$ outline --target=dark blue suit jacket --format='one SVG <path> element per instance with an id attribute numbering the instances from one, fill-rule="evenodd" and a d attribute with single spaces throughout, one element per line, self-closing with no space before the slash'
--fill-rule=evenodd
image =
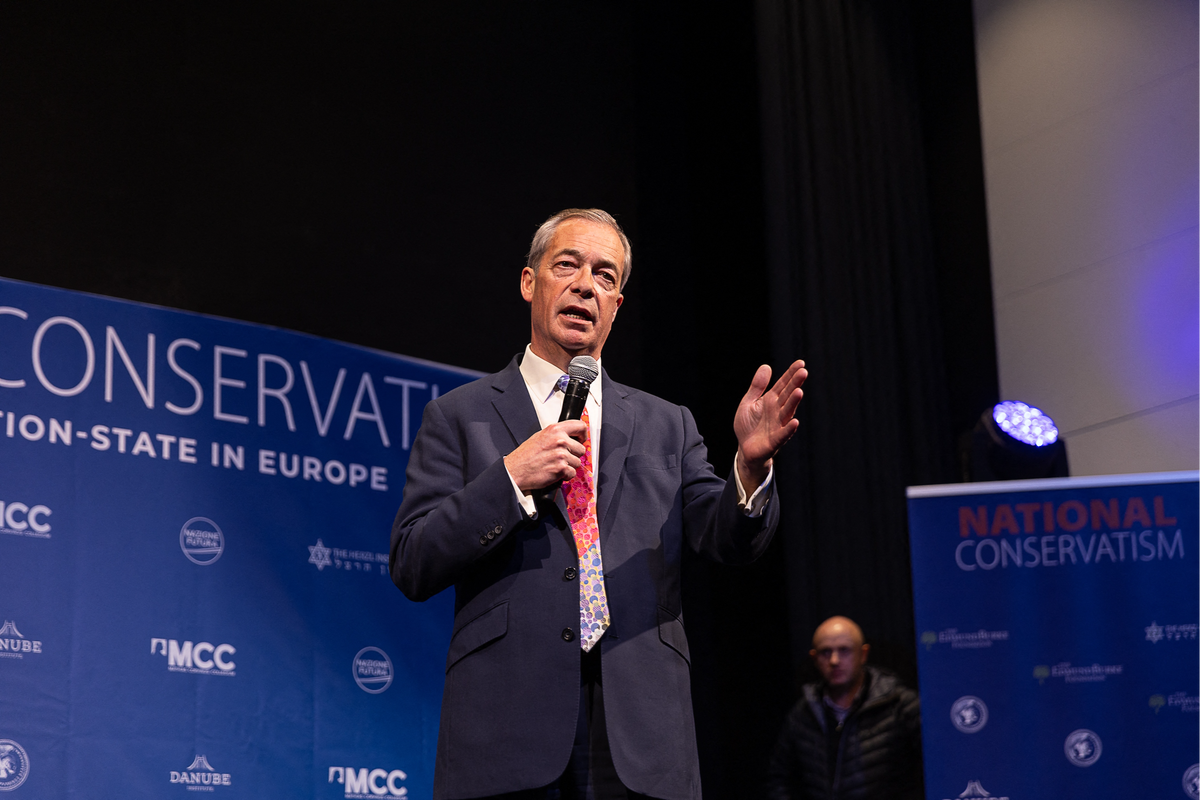
<path id="1" fill-rule="evenodd" d="M 394 581 L 409 599 L 421 601 L 453 585 L 456 593 L 454 628 L 447 659 L 434 791 L 438 800 L 502 793 L 548 785 L 564 773 L 573 743 L 579 705 L 580 658 L 578 581 L 572 578 L 578 560 L 560 492 L 532 521 L 523 515 L 501 458 L 541 428 L 515 359 L 506 369 L 455 390 L 429 403 L 410 455 L 403 501 L 392 530 L 390 570 Z M 701 797 L 690 691 L 690 659 L 680 600 L 680 563 L 684 546 L 726 563 L 750 562 L 767 547 L 778 517 L 778 502 L 772 499 L 761 518 L 747 518 L 737 507 L 737 487 L 715 475 L 689 410 L 614 382 L 603 373 L 604 406 L 598 478 L 598 519 L 612 624 L 600 641 L 608 734 L 619 778 L 632 790 L 664 799 Z"/>

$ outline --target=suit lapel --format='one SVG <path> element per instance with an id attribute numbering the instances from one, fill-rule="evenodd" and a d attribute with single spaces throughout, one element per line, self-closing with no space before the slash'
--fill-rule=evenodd
<path id="1" fill-rule="evenodd" d="M 601 448 L 597 486 L 597 516 L 601 534 L 606 534 L 605 520 L 627 457 L 635 421 L 632 405 L 625 399 L 628 393 L 624 386 L 614 383 L 605 372 L 601 377 L 604 382 L 602 431 L 600 440 Z"/>

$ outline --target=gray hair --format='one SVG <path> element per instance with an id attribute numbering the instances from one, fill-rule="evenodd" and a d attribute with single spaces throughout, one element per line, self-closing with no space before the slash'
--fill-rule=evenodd
<path id="1" fill-rule="evenodd" d="M 619 235 L 624 251 L 620 289 L 623 290 L 629 278 L 632 266 L 631 245 L 625 233 L 615 219 L 608 213 L 600 209 L 585 209 L 571 208 L 559 212 L 547 219 L 539 228 L 533 238 L 527 258 L 527 265 L 536 275 L 541 262 L 558 227 L 564 221 L 570 219 L 583 219 L 610 227 Z"/>

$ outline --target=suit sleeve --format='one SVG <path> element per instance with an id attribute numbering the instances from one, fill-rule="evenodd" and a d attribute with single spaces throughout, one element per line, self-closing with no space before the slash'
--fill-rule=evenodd
<path id="1" fill-rule="evenodd" d="M 779 505 L 776 497 L 770 498 L 759 517 L 748 517 L 740 507 L 737 486 L 732 471 L 728 481 L 718 478 L 707 458 L 707 450 L 690 410 L 680 406 L 684 434 L 683 467 L 683 492 L 685 527 L 689 543 L 697 552 L 722 563 L 743 564 L 753 561 L 765 551 L 770 542 L 779 517 Z"/>
<path id="2" fill-rule="evenodd" d="M 524 519 L 502 459 L 498 459 L 468 482 L 465 478 L 465 455 L 458 431 L 447 418 L 437 402 L 427 403 L 420 428 L 410 454 L 403 499 L 391 532 L 390 568 L 393 581 L 410 600 L 423 601 L 454 584 L 476 561 L 488 555 L 503 538 Z"/>

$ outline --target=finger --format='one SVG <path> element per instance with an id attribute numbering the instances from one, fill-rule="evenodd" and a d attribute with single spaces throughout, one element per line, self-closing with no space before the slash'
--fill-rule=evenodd
<path id="1" fill-rule="evenodd" d="M 749 388 L 742 399 L 741 404 L 752 403 L 762 396 L 769 383 L 771 375 L 771 369 L 769 365 L 763 364 L 756 370 Z"/>
<path id="2" fill-rule="evenodd" d="M 780 419 L 781 423 L 786 421 L 793 420 L 799 404 L 803 397 L 803 391 L 797 387 L 790 394 L 780 408 Z"/>
<path id="3" fill-rule="evenodd" d="M 790 391 L 800 385 L 807 376 L 807 372 L 805 368 L 805 362 L 802 360 L 796 360 L 784 371 L 771 390 L 781 397 L 786 397 Z"/>

